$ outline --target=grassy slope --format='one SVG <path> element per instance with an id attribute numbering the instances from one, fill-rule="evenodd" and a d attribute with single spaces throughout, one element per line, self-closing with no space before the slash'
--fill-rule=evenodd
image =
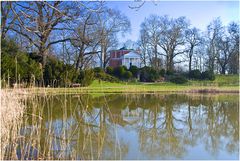
<path id="1" fill-rule="evenodd" d="M 53 88 L 35 89 L 35 92 L 54 93 L 58 94 L 63 93 L 141 93 L 152 92 L 150 93 L 159 92 L 196 92 L 200 90 L 211 92 L 215 91 L 220 92 L 235 92 L 235 93 L 239 91 L 239 79 L 238 75 L 234 75 L 224 76 L 220 75 L 215 77 L 217 78 L 213 81 L 190 81 L 187 83 L 182 85 L 178 85 L 173 83 L 166 82 L 158 83 L 139 83 L 141 82 L 133 83 L 113 83 L 101 81 L 100 83 L 96 79 L 89 87 L 71 88 Z"/>
<path id="2" fill-rule="evenodd" d="M 190 81 L 190 84 L 193 85 L 205 85 L 209 86 L 207 85 L 214 86 L 238 86 L 239 84 L 239 76 L 237 75 L 216 75 L 216 79 L 213 81 Z"/>

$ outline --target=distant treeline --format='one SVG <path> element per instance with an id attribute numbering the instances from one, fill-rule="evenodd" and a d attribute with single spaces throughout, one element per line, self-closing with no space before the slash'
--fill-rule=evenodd
<path id="1" fill-rule="evenodd" d="M 214 74 L 208 71 L 202 72 L 202 73 L 198 70 L 192 70 L 190 73 L 165 71 L 164 69 L 159 71 L 151 67 L 146 66 L 141 68 L 137 68 L 136 66 L 131 66 L 128 70 L 125 66 L 121 66 L 114 68 L 108 66 L 105 70 L 99 67 L 91 69 L 80 70 L 76 70 L 73 65 L 65 63 L 54 56 L 48 56 L 46 64 L 44 69 L 41 63 L 42 57 L 34 53 L 26 53 L 20 50 L 16 43 L 13 41 L 2 40 L 1 67 L 1 71 L 2 87 L 6 87 L 8 85 L 12 86 L 16 83 L 23 85 L 24 87 L 35 86 L 67 87 L 74 83 L 78 83 L 82 86 L 87 86 L 91 84 L 94 79 L 112 82 L 129 81 L 141 81 L 145 82 L 166 81 L 164 80 L 171 81 L 177 83 L 183 83 L 188 82 L 186 78 L 195 79 L 205 79 L 214 80 Z M 161 79 L 164 77 L 165 79 Z"/>

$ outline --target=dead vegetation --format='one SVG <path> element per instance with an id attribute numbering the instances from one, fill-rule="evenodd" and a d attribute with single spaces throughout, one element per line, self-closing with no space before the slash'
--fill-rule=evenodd
<path id="1" fill-rule="evenodd" d="M 14 159 L 16 158 L 16 153 L 12 153 L 16 147 L 17 145 L 15 141 L 16 141 L 19 136 L 18 134 L 25 106 L 24 107 L 24 102 L 23 100 L 25 96 L 23 91 L 15 90 L 2 90 L 1 88 L 1 97 L 0 118 L 1 121 L 0 126 L 1 147 L 0 156 L 0 160 L 5 159 L 4 155 L 5 156 L 8 155 L 12 155 L 11 158 Z M 9 152 L 11 152 L 11 154 L 5 154 Z"/>

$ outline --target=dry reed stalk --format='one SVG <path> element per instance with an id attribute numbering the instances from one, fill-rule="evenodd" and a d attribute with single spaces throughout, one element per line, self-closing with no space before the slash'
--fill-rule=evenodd
<path id="1" fill-rule="evenodd" d="M 11 158 L 9 159 L 15 159 L 17 158 L 16 154 L 16 150 L 14 150 L 16 146 L 16 141 L 19 136 L 20 135 L 18 135 L 21 124 L 23 114 L 25 107 L 23 101 L 22 101 L 26 95 L 25 91 L 18 89 L 11 90 L 7 89 L 1 89 L 0 92 L 1 96 L 0 117 L 0 135 L 1 141 L 0 156 L 0 160 L 5 159 L 6 156 Z M 11 149 L 9 154 L 6 154 L 6 148 L 10 149 L 9 148 Z"/>

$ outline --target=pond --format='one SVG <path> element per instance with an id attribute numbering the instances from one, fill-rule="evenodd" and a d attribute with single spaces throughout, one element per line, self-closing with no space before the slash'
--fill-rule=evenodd
<path id="1" fill-rule="evenodd" d="M 21 139 L 18 140 L 18 149 L 17 151 L 18 159 L 35 159 L 39 158 L 52 159 L 103 159 L 178 159 L 239 159 L 239 102 L 238 95 L 207 95 L 193 94 L 189 95 L 181 94 L 114 94 L 106 95 L 96 94 L 86 95 L 50 95 L 42 97 L 38 96 L 27 101 L 28 108 L 25 114 L 23 124 L 20 131 Z"/>

